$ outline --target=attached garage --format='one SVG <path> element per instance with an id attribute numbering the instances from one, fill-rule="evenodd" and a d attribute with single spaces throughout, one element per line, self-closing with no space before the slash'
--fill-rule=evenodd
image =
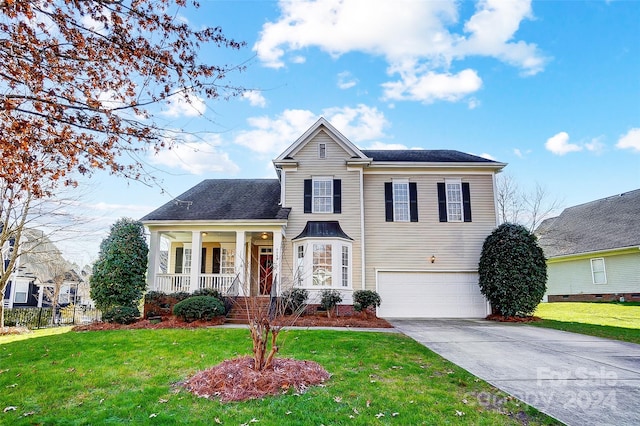
<path id="1" fill-rule="evenodd" d="M 378 316 L 386 318 L 483 318 L 489 314 L 489 307 L 487 301 L 481 293 L 478 284 L 478 274 L 473 272 L 409 272 L 377 271 L 377 290 L 382 300 L 381 305 L 378 309 Z"/>

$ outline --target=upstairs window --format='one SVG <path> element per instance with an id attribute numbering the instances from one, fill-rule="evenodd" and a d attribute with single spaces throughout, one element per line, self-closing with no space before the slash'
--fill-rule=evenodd
<path id="1" fill-rule="evenodd" d="M 604 258 L 595 258 L 590 260 L 591 264 L 592 275 L 592 279 L 594 284 L 607 284 L 605 265 Z"/>
<path id="2" fill-rule="evenodd" d="M 406 180 L 394 180 L 394 182 L 385 182 L 385 220 L 388 222 L 418 222 L 417 193 L 417 183 Z"/>
<path id="3" fill-rule="evenodd" d="M 328 177 L 315 177 L 312 179 L 304 179 L 304 213 L 341 213 L 341 180 Z"/>
<path id="4" fill-rule="evenodd" d="M 319 143 L 318 146 L 318 155 L 320 159 L 325 159 L 326 157 L 326 144 L 324 143 Z"/>
<path id="5" fill-rule="evenodd" d="M 463 182 L 459 179 L 446 179 L 445 182 L 440 182 L 437 184 L 439 219 L 440 222 L 472 222 L 471 213 L 470 190 L 469 183 Z"/>

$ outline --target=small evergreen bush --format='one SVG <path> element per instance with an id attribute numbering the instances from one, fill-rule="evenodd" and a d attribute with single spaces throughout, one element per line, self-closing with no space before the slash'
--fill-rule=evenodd
<path id="1" fill-rule="evenodd" d="M 188 292 L 174 292 L 176 293 L 171 293 L 167 295 L 168 298 L 172 298 L 179 302 L 180 301 L 184 300 L 192 296 L 192 294 Z"/>
<path id="2" fill-rule="evenodd" d="M 217 316 L 224 315 L 225 309 L 221 301 L 215 297 L 209 296 L 193 296 L 181 301 L 174 306 L 173 313 L 187 322 L 191 322 L 197 320 L 210 320 Z"/>
<path id="3" fill-rule="evenodd" d="M 356 290 L 353 294 L 354 305 L 354 310 L 358 312 L 365 311 L 370 307 L 374 308 L 379 307 L 381 303 L 381 299 L 378 293 L 374 291 L 368 290 Z"/>
<path id="4" fill-rule="evenodd" d="M 229 312 L 233 305 L 233 299 L 225 296 L 217 289 L 203 288 L 204 289 L 199 289 L 193 292 L 192 296 L 209 296 L 217 298 L 223 305 L 225 310 L 225 314 Z"/>
<path id="5" fill-rule="evenodd" d="M 320 307 L 327 311 L 327 315 L 330 317 L 332 312 L 335 308 L 342 300 L 342 298 L 339 290 L 326 289 L 322 291 L 321 296 L 321 300 Z"/>
<path id="6" fill-rule="evenodd" d="M 140 315 L 139 308 L 132 306 L 116 306 L 103 313 L 102 318 L 105 321 L 111 323 L 126 324 L 130 324 L 136 321 Z"/>
<path id="7" fill-rule="evenodd" d="M 482 293 L 489 301 L 494 310 L 504 316 L 527 316 L 532 314 L 541 300 L 546 290 L 547 270 L 544 253 L 537 243 L 537 237 L 520 225 L 505 223 L 496 228 L 486 239 L 483 245 L 479 266 L 479 285 Z"/>
<path id="8" fill-rule="evenodd" d="M 144 302 L 147 303 L 156 302 L 160 302 L 164 300 L 167 296 L 165 293 L 158 291 L 148 291 L 144 296 Z"/>
<path id="9" fill-rule="evenodd" d="M 294 288 L 283 292 L 282 297 L 283 305 L 284 303 L 285 313 L 289 315 L 294 314 L 302 313 L 306 306 L 308 298 L 308 292 L 306 289 L 298 288 Z"/>

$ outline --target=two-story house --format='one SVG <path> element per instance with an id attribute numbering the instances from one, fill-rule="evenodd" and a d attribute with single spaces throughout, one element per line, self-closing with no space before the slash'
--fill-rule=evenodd
<path id="1" fill-rule="evenodd" d="M 384 317 L 483 317 L 489 313 L 489 307 L 478 286 L 477 267 L 484 238 L 496 227 L 495 176 L 506 164 L 453 150 L 360 150 L 322 117 L 274 161 L 278 179 L 206 180 L 141 219 L 150 232 L 149 289 L 167 292 L 190 291 L 205 287 L 255 296 L 274 294 L 293 287 L 309 289 L 311 302 L 319 300 L 320 291 L 328 288 L 341 290 L 344 304 L 352 304 L 352 291 L 360 289 L 377 290 L 383 300 L 377 315 Z"/>

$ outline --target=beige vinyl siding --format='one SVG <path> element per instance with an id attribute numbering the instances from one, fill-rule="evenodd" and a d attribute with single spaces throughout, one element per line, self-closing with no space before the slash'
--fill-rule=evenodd
<path id="1" fill-rule="evenodd" d="M 295 263 L 294 243 L 293 238 L 300 234 L 308 221 L 330 221 L 337 220 L 345 233 L 353 239 L 352 246 L 352 287 L 360 290 L 362 281 L 361 268 L 361 246 L 360 171 L 347 171 L 346 160 L 352 156 L 322 130 L 294 155 L 294 159 L 298 162 L 297 170 L 285 170 L 286 178 L 286 188 L 284 206 L 291 208 L 286 231 L 286 239 L 283 243 L 283 277 L 282 284 L 283 288 L 289 287 L 293 281 L 293 270 Z M 315 176 L 331 177 L 335 179 L 341 179 L 342 203 L 341 214 L 325 213 L 304 213 L 304 180 Z M 326 143 L 326 159 L 320 159 L 318 155 L 318 143 Z"/>
<path id="2" fill-rule="evenodd" d="M 573 260 L 559 261 L 553 261 L 548 263 L 547 295 L 598 294 L 623 293 L 640 293 L 640 249 L 637 253 L 594 255 Z M 593 284 L 590 258 L 604 258 L 606 274 L 606 284 Z"/>
<path id="3" fill-rule="evenodd" d="M 414 173 L 390 172 L 386 174 L 364 172 L 366 262 L 366 288 L 375 290 L 375 270 L 462 271 L 476 271 L 483 242 L 496 226 L 495 203 L 493 193 L 493 177 L 492 173 L 480 174 L 469 174 L 452 172 L 442 173 L 426 171 L 422 174 Z M 439 222 L 437 187 L 437 182 L 444 182 L 444 178 L 458 178 L 470 184 L 472 222 Z M 394 179 L 408 178 L 410 182 L 417 182 L 418 222 L 385 222 L 384 182 L 390 182 Z M 436 257 L 435 263 L 430 262 L 431 255 Z"/>

